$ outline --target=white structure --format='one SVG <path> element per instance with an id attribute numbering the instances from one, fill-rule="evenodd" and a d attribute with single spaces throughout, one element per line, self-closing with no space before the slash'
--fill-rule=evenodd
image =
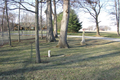
<path id="1" fill-rule="evenodd" d="M 51 57 L 51 50 L 48 50 L 48 57 Z"/>
<path id="2" fill-rule="evenodd" d="M 81 44 L 82 46 L 85 42 L 85 40 L 84 33 L 85 33 L 83 29 L 82 39 Z"/>

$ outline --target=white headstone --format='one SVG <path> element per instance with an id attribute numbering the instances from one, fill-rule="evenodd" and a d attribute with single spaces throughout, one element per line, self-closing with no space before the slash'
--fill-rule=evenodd
<path id="1" fill-rule="evenodd" d="M 48 57 L 51 57 L 51 50 L 48 50 Z"/>
<path id="2" fill-rule="evenodd" d="M 83 29 L 82 39 L 81 44 L 84 44 L 85 43 L 85 39 L 84 34 L 85 33 Z"/>

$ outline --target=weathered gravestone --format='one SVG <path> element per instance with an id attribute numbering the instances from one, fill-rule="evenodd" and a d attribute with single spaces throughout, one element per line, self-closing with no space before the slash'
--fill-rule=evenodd
<path id="1" fill-rule="evenodd" d="M 48 57 L 51 57 L 51 50 L 48 50 Z"/>
<path id="2" fill-rule="evenodd" d="M 85 31 L 83 29 L 82 37 L 82 41 L 79 43 L 82 45 L 86 44 L 85 43 L 85 39 L 84 35 Z"/>

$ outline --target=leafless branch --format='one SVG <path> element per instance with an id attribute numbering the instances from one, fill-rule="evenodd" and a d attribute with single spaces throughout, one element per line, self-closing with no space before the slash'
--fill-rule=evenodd
<path id="1" fill-rule="evenodd" d="M 13 0 L 12 1 L 16 2 L 14 3 L 19 3 L 23 8 L 20 9 L 25 10 L 32 12 L 33 13 L 35 13 L 35 11 L 33 11 L 27 8 L 21 3 L 17 1 Z M 14 8 L 13 10 L 15 10 Z M 17 8 L 16 7 L 16 9 L 17 9 Z M 11 8 L 11 10 L 12 10 L 12 9 Z"/>

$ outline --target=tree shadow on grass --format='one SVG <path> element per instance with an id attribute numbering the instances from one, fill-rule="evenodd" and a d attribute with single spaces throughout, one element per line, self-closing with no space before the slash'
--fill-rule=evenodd
<path id="1" fill-rule="evenodd" d="M 50 56 L 52 57 L 61 57 L 65 55 L 63 54 L 59 54 L 55 55 Z"/>
<path id="2" fill-rule="evenodd" d="M 22 62 L 23 67 L 21 68 L 17 67 L 19 68 L 11 70 L 10 71 L 0 72 L 0 76 L 11 75 L 15 75 L 19 73 L 22 74 L 25 72 L 27 72 L 31 71 L 33 67 L 27 68 L 28 65 L 32 63 L 31 58 L 25 58 L 27 59 L 23 59 L 25 60 L 21 62 L 22 61 L 11 63 L 9 64 L 14 64 L 18 63 L 21 64 Z M 7 62 L 7 64 L 8 64 L 8 63 Z"/>
<path id="3" fill-rule="evenodd" d="M 26 56 L 30 56 L 30 53 L 31 53 L 30 51 L 31 51 L 31 47 L 29 46 L 28 47 L 23 47 L 23 48 L 16 48 L 16 49 L 13 48 L 13 49 L 5 49 L 5 50 L 0 50 L 0 55 L 1 57 L 0 57 L 0 63 L 8 62 L 9 63 L 9 62 L 12 62 L 12 64 L 15 64 L 16 62 L 14 62 L 14 61 L 18 61 L 17 63 L 19 63 L 20 62 L 21 63 L 21 61 L 18 61 L 21 58 L 21 60 L 24 59 Z M 12 62 L 13 61 L 13 62 Z M 6 64 L 7 64 L 7 63 Z"/>
<path id="4" fill-rule="evenodd" d="M 82 45 L 80 44 L 81 40 L 68 40 L 69 43 L 70 45 L 70 48 L 75 48 L 75 47 L 91 47 L 91 46 L 97 46 L 97 45 L 105 45 L 105 44 L 111 44 L 111 43 L 114 43 L 114 41 L 106 41 L 106 40 L 105 41 L 104 40 L 88 39 L 85 40 L 85 44 Z M 71 44 L 75 44 L 75 45 L 71 45 Z M 102 41 L 102 42 L 101 41 Z M 101 42 L 101 43 L 100 43 Z"/>
<path id="5" fill-rule="evenodd" d="M 0 53 L 2 53 L 2 52 L 19 51 L 24 49 L 20 49 L 20 48 L 19 49 L 15 49 L 13 48 L 13 49 L 5 49 L 5 50 L 0 50 Z M 25 49 L 24 50 L 25 50 Z"/>
<path id="6" fill-rule="evenodd" d="M 56 69 L 63 68 L 61 69 L 66 68 L 71 68 L 71 65 L 70 67 L 66 67 L 61 65 L 64 65 L 70 65 L 74 63 L 78 63 L 81 62 L 94 60 L 99 59 L 111 57 L 118 56 L 120 54 L 119 50 L 118 52 L 111 53 L 97 56 L 93 56 L 85 58 L 81 58 L 86 55 L 75 55 L 62 57 L 56 58 L 52 60 L 51 59 L 48 63 L 44 63 L 47 65 L 43 65 L 43 63 L 37 64 L 38 66 L 33 67 L 35 66 L 31 67 L 25 67 L 29 64 L 31 64 L 29 62 L 25 62 L 23 68 L 20 68 L 12 70 L 1 72 L 0 73 L 1 76 L 10 75 L 14 75 L 20 73 L 18 74 L 22 74 L 26 72 L 33 71 L 41 70 L 48 69 Z M 84 67 L 87 65 L 81 65 L 78 67 Z M 60 65 L 62 66 L 62 67 L 58 67 L 56 66 Z M 28 60 L 30 59 L 26 60 L 26 61 L 30 61 Z M 47 64 L 50 63 L 52 64 Z M 44 62 L 43 60 L 42 62 Z M 36 65 L 35 63 L 34 65 Z M 73 67 L 75 67 L 74 65 Z"/>
<path id="7" fill-rule="evenodd" d="M 65 68 L 78 67 L 84 67 L 87 65 L 73 66 L 75 65 L 71 66 L 66 66 L 68 65 L 71 65 L 72 64 L 81 62 L 94 60 L 99 59 L 110 57 L 118 56 L 120 52 L 118 51 L 117 51 L 113 53 L 103 54 L 105 55 L 91 56 L 86 58 L 86 56 L 84 59 L 84 56 L 89 55 L 89 53 L 85 54 L 79 54 L 81 55 L 76 54 L 78 55 L 74 54 L 70 55 L 66 55 L 62 57 L 57 57 L 65 54 L 67 54 L 64 52 L 68 51 L 66 52 L 72 52 L 71 50 L 65 49 L 60 49 L 63 51 L 60 51 L 65 53 L 60 54 L 62 53 L 57 54 L 52 56 L 52 59 L 42 61 L 42 63 L 35 65 L 37 64 L 32 64 L 36 66 L 28 67 L 26 66 L 32 63 L 29 62 L 30 59 L 28 59 L 21 63 L 25 63 L 24 64 L 22 68 L 19 68 L 7 71 L 1 72 L 0 73 L 1 76 L 11 75 L 22 74 L 28 72 L 40 70 L 53 69 L 58 69 L 63 68 L 61 69 Z M 107 42 L 100 44 L 101 45 L 106 44 L 104 43 L 109 44 L 113 42 L 111 42 Z M 75 49 L 75 47 L 81 47 L 77 45 L 76 46 L 75 44 L 73 49 Z M 88 51 L 90 52 L 91 55 L 92 53 L 92 51 Z M 72 41 L 70 41 L 70 44 L 72 44 Z M 59 65 L 63 67 L 58 67 Z M 76 42 L 78 41 L 77 39 Z M 90 39 L 89 41 L 91 41 Z M 99 43 L 98 41 L 97 43 Z M 84 45 L 83 47 L 85 47 Z M 65 66 L 63 65 L 67 65 Z"/>
<path id="8" fill-rule="evenodd" d="M 6 64 L 8 64 L 9 63 L 9 64 L 15 64 L 16 62 L 14 62 L 14 61 L 17 61 L 19 58 L 24 59 L 25 57 L 29 55 L 22 55 L 22 54 L 18 56 L 11 56 L 6 58 L 0 58 L 0 62 L 5 64 L 4 62 L 7 62 Z M 17 63 L 21 63 L 21 61 L 18 61 Z M 11 61 L 12 63 L 10 63 Z M 13 62 L 12 61 L 13 61 Z"/>

